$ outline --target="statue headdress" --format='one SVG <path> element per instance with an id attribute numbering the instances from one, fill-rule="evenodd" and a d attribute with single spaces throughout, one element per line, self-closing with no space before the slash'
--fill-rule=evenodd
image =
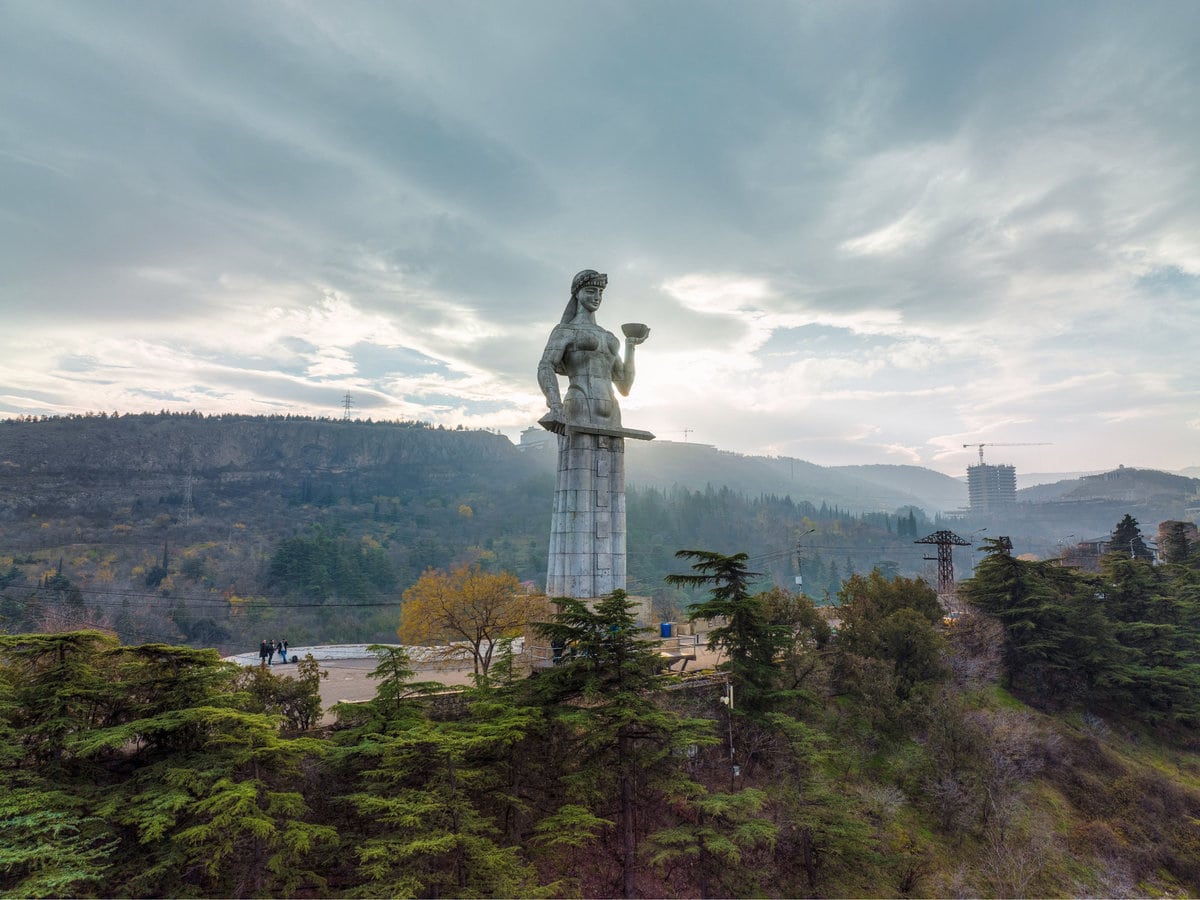
<path id="1" fill-rule="evenodd" d="M 570 299 L 559 324 L 566 324 L 573 320 L 578 310 L 577 293 L 581 288 L 590 286 L 607 287 L 608 275 L 591 269 L 585 269 L 577 273 L 572 280 Z"/>

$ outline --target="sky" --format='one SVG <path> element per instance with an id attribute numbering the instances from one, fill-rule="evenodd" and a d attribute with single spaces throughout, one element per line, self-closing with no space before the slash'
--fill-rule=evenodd
<path id="1" fill-rule="evenodd" d="M 1200 462 L 1200 2 L 705 2 L 701 0 L 440 0 L 436 2 L 0 1 L 0 417 L 169 410 L 343 417 L 398 419 L 495 430 L 515 440 L 546 411 L 534 371 L 578 269 L 594 268 L 610 275 L 598 321 L 615 334 L 626 321 L 650 325 L 631 395 L 621 401 L 625 426 L 745 454 L 794 457 L 823 465 L 908 464 L 961 476 L 979 454 L 1026 472 L 1102 471 L 1122 465 L 1178 471 Z"/>

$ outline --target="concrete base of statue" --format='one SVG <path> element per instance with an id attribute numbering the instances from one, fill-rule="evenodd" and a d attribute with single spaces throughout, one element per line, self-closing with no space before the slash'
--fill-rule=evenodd
<path id="1" fill-rule="evenodd" d="M 597 598 L 626 588 L 626 527 L 624 473 L 624 438 L 651 440 L 654 435 L 641 431 L 570 425 L 559 438 L 558 464 L 553 506 L 546 593 L 550 597 Z"/>

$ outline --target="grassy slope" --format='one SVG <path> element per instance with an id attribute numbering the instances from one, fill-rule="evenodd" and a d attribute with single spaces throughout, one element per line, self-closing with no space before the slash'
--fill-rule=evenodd
<path id="1" fill-rule="evenodd" d="M 993 798 L 978 804 L 967 801 L 943 822 L 931 787 L 940 775 L 953 775 L 932 747 L 928 733 L 882 750 L 852 752 L 856 771 L 848 773 L 842 787 L 886 807 L 888 792 L 898 784 L 908 799 L 890 809 L 894 830 L 914 843 L 918 875 L 908 893 L 923 896 L 1195 896 L 1200 894 L 1200 760 L 1195 735 L 1158 733 L 1146 728 L 1077 713 L 1058 715 L 1040 712 L 994 685 L 963 692 L 966 716 L 988 736 L 984 749 L 991 771 L 963 777 L 969 791 L 994 791 Z M 903 864 L 868 867 L 841 881 L 831 893 L 870 896 L 902 896 Z"/>

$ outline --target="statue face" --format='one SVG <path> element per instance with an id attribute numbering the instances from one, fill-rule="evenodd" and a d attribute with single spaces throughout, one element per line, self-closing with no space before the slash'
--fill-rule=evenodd
<path id="1" fill-rule="evenodd" d="M 577 296 L 578 302 L 586 309 L 594 313 L 601 304 L 603 291 L 603 287 L 593 286 L 586 286 L 579 289 Z"/>

